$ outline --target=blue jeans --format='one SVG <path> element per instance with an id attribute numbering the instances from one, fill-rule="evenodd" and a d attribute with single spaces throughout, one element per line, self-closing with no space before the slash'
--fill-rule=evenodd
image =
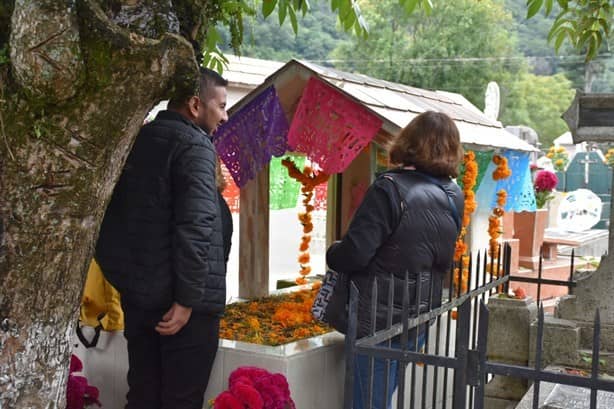
<path id="1" fill-rule="evenodd" d="M 372 406 L 368 406 L 368 398 L 369 366 L 370 357 L 363 355 L 356 355 L 355 360 L 354 389 L 353 398 L 353 409 L 384 409 L 384 397 L 387 396 L 387 409 L 392 409 L 391 398 L 398 385 L 397 373 L 398 367 L 398 361 L 394 360 L 390 360 L 388 375 L 388 389 L 385 395 L 385 385 L 384 381 L 386 368 L 386 359 L 375 358 L 372 382 Z M 425 333 L 423 330 L 418 337 L 418 351 L 424 346 L 425 340 Z M 401 345 L 400 340 L 393 340 L 390 348 L 401 349 Z M 407 350 L 414 351 L 414 337 L 410 337 Z M 388 347 L 388 342 L 386 341 L 378 345 L 384 347 Z"/>

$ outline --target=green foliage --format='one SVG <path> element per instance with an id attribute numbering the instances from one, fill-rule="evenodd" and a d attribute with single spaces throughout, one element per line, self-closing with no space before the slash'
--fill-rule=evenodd
<path id="1" fill-rule="evenodd" d="M 609 0 L 526 0 L 524 6 L 528 18 L 541 21 L 535 27 L 551 27 L 547 36 L 557 51 L 563 50 L 566 42 L 585 53 L 587 60 L 595 59 L 600 49 L 609 36 L 612 17 L 612 7 Z M 218 2 L 207 2 L 205 7 L 193 12 L 204 16 L 204 24 L 199 26 L 215 39 L 206 41 L 205 58 L 208 65 L 221 70 L 224 61 L 219 41 L 224 35 L 218 32 L 218 27 L 224 27 L 229 34 L 229 47 L 239 55 L 243 44 L 244 16 L 253 16 L 259 4 L 262 16 L 275 18 L 283 28 L 285 21 L 290 21 L 290 25 L 295 35 L 299 32 L 299 14 L 308 15 L 311 10 L 309 0 L 302 0 L 225 0 Z M 425 22 L 424 14 L 452 14 L 455 9 L 466 10 L 467 0 L 458 1 L 426 0 L 387 0 L 383 1 L 363 0 L 365 7 L 389 9 L 392 2 L 399 13 L 392 18 L 391 30 L 398 33 L 401 28 L 395 24 L 395 20 L 413 16 L 416 23 Z M 347 32 L 353 31 L 359 38 L 366 38 L 368 33 L 367 20 L 371 20 L 366 12 L 364 17 L 357 0 L 321 0 L 330 4 L 330 10 L 337 16 L 340 27 Z M 479 9 L 482 2 L 492 8 L 501 8 L 502 3 L 515 6 L 515 12 L 519 15 L 517 6 L 525 0 L 496 0 L 482 1 L 476 0 L 471 7 Z M 439 75 L 446 77 L 454 74 L 454 70 L 442 69 Z M 487 38 L 492 30 L 484 32 L 474 29 L 475 33 Z M 509 43 L 505 39 L 496 39 L 504 46 Z M 483 28 L 479 20 L 473 20 L 479 28 Z M 531 44 L 527 44 L 528 50 L 536 50 Z M 465 37 L 453 37 L 458 41 L 462 41 Z M 437 27 L 445 31 L 447 26 Z M 457 87 L 456 92 L 466 87 Z M 394 37 L 389 35 L 388 39 L 392 41 Z M 503 11 L 504 17 L 509 15 Z M 440 52 L 445 51 L 437 47 Z M 462 14 L 460 21 L 464 20 Z"/>
<path id="2" fill-rule="evenodd" d="M 557 74 L 553 76 L 540 76 L 524 72 L 517 81 L 511 83 L 509 87 L 502 88 L 502 107 L 500 119 L 505 125 L 525 125 L 529 126 L 537 131 L 542 146 L 551 146 L 553 140 L 567 130 L 567 126 L 560 116 L 569 106 L 573 98 L 574 94 L 570 81 L 562 74 Z"/>
<path id="3" fill-rule="evenodd" d="M 534 194 L 535 194 L 536 206 L 539 210 L 545 208 L 546 204 L 553 199 L 554 199 L 554 195 L 549 191 L 535 191 Z"/>
<path id="4" fill-rule="evenodd" d="M 408 17 L 396 0 L 364 1 L 364 13 L 373 28 L 367 40 L 354 39 L 352 43 L 338 46 L 332 55 L 336 67 L 350 71 L 357 71 L 380 78 L 424 88 L 437 89 L 461 93 L 477 106 L 483 106 L 483 94 L 488 82 L 494 79 L 501 84 L 511 81 L 523 67 L 517 51 L 514 34 L 508 29 L 513 23 L 511 16 L 497 0 L 458 0 L 453 2 L 442 0 L 433 0 L 433 9 L 429 17 L 421 10 Z"/>
<path id="5" fill-rule="evenodd" d="M 573 87 L 587 91 L 598 92 L 614 92 L 614 59 L 603 46 L 600 51 L 591 61 L 586 62 L 584 50 L 577 50 L 570 44 L 564 43 L 559 50 L 557 55 L 552 44 L 548 42 L 548 34 L 557 16 L 561 11 L 556 2 L 553 6 L 552 12 L 548 15 L 542 12 L 536 14 L 529 19 L 526 19 L 526 0 L 505 0 L 506 9 L 510 10 L 515 21 L 515 30 L 518 36 L 518 44 L 520 51 L 527 57 L 532 73 L 539 75 L 552 75 L 558 73 L 564 73 L 568 79 L 572 81 Z"/>
<path id="6" fill-rule="evenodd" d="M 222 54 L 222 44 L 226 44 L 237 54 L 241 55 L 241 48 L 243 44 L 244 25 L 244 17 L 253 17 L 256 13 L 256 2 L 251 2 L 255 7 L 250 6 L 247 0 L 226 0 L 219 2 L 208 2 L 219 4 L 213 14 L 209 14 L 208 23 L 207 40 L 204 55 L 204 64 L 215 69 L 222 70 L 225 63 Z M 288 20 L 294 36 L 299 34 L 299 15 L 305 17 L 310 14 L 311 7 L 308 0 L 262 0 L 260 10 L 262 18 L 276 17 L 275 21 L 283 28 Z M 366 37 L 367 33 L 367 25 L 356 0 L 330 0 L 330 9 L 338 19 L 340 26 L 347 32 L 353 31 L 357 36 Z M 415 3 L 428 10 L 430 9 L 430 0 L 398 0 L 407 3 Z M 273 49 L 277 48 L 276 42 L 272 42 L 268 45 Z M 229 40 L 225 43 L 222 43 L 222 39 Z"/>
<path id="7" fill-rule="evenodd" d="M 595 58 L 602 44 L 607 41 L 611 31 L 612 7 L 610 0 L 557 0 L 560 11 L 556 16 L 549 32 L 548 40 L 553 43 L 556 52 L 560 49 L 564 41 L 568 41 L 575 49 L 584 50 L 587 62 Z M 527 18 L 534 17 L 542 8 L 548 16 L 553 10 L 554 0 L 527 0 Z"/>
<path id="8" fill-rule="evenodd" d="M 238 54 L 244 41 L 243 37 L 244 27 L 243 23 L 246 16 L 253 16 L 256 10 L 248 4 L 245 0 L 226 0 L 219 2 L 207 2 L 207 5 L 202 12 L 205 16 L 205 23 L 202 29 L 206 30 L 204 37 L 205 43 L 202 65 L 216 70 L 221 73 L 228 62 L 220 47 L 222 37 L 217 28 L 218 25 L 228 28 L 229 36 L 228 45 Z"/>
<path id="9" fill-rule="evenodd" d="M 220 44 L 229 44 L 230 49 L 235 53 L 240 55 L 242 51 L 244 28 L 244 17 L 254 17 L 257 2 L 261 4 L 260 11 L 262 17 L 274 19 L 283 29 L 288 20 L 294 35 L 298 36 L 299 30 L 299 14 L 304 18 L 310 14 L 311 8 L 309 0 L 263 0 L 259 2 L 253 1 L 248 4 L 248 0 L 224 0 L 220 2 L 208 2 L 217 4 L 209 7 L 214 12 L 207 12 L 207 27 L 214 27 L 208 29 L 207 35 L 211 34 L 216 38 L 207 41 L 204 56 L 207 65 L 216 69 L 222 69 L 223 62 L 222 51 L 226 46 Z M 368 33 L 367 20 L 363 17 L 358 0 L 316 0 L 318 6 L 328 2 L 332 16 L 336 16 L 339 26 L 347 33 L 353 32 L 357 37 L 366 38 Z M 404 9 L 404 14 L 408 15 L 417 9 L 428 14 L 433 10 L 433 0 L 395 0 Z M 273 42 L 267 44 L 272 48 L 267 54 L 276 54 L 272 51 L 278 48 L 278 44 Z M 313 47 L 317 46 L 317 38 L 312 39 Z M 221 38 L 228 39 L 227 43 L 220 43 Z M 329 28 L 337 26 L 333 21 Z M 301 28 L 305 27 L 302 20 L 300 24 Z M 286 36 L 287 32 L 283 31 L 281 36 Z M 259 44 L 266 44 L 257 39 Z M 257 31 L 256 24 L 253 31 Z"/>
<path id="10" fill-rule="evenodd" d="M 273 10 L 266 19 L 260 12 L 255 17 L 245 20 L 245 41 L 242 48 L 242 54 L 250 57 L 281 61 L 287 61 L 292 58 L 297 58 L 320 62 L 327 60 L 331 50 L 340 43 L 348 41 L 348 36 L 336 23 L 337 17 L 325 2 L 320 1 L 313 4 L 309 12 L 303 16 L 299 16 L 298 20 L 300 28 L 296 35 L 288 25 L 279 26 L 279 19 L 277 10 Z M 222 37 L 222 44 L 227 44 L 230 37 L 228 30 L 223 27 L 218 27 Z M 227 53 L 232 51 L 229 46 L 223 45 L 222 50 Z"/>
<path id="11" fill-rule="evenodd" d="M 584 351 L 580 351 L 580 357 L 582 361 L 588 364 L 592 364 L 593 361 L 591 353 Z M 604 359 L 600 358 L 599 361 L 599 366 L 603 368 L 607 367 L 607 363 Z"/>

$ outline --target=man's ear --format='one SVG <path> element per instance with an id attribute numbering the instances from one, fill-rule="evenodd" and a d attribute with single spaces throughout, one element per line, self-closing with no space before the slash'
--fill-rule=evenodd
<path id="1" fill-rule="evenodd" d="M 188 112 L 192 120 L 198 117 L 198 114 L 200 106 L 200 100 L 198 96 L 192 96 L 188 101 Z"/>

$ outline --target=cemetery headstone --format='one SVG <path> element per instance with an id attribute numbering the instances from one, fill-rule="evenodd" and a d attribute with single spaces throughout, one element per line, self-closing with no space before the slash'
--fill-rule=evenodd
<path id="1" fill-rule="evenodd" d="M 603 257 L 597 270 L 590 272 L 579 278 L 573 294 L 560 300 L 557 311 L 560 318 L 587 323 L 592 323 L 596 308 L 600 309 L 602 326 L 614 326 L 614 300 L 612 296 L 614 292 L 614 258 L 611 254 L 614 250 L 614 236 L 610 222 L 609 231 L 608 255 Z M 578 91 L 569 109 L 563 114 L 563 118 L 567 123 L 571 131 L 574 143 L 587 142 L 614 142 L 614 94 L 588 94 Z M 608 191 L 611 194 L 612 180 L 610 173 L 610 187 Z M 590 162 L 580 163 L 583 167 L 588 163 L 590 167 Z M 611 208 L 608 216 L 612 216 Z M 590 183 L 590 168 L 588 176 Z M 590 154 L 587 160 L 591 160 Z"/>
<path id="2" fill-rule="evenodd" d="M 589 152 L 579 152 L 575 154 L 566 171 L 565 177 L 566 181 L 566 189 L 568 192 L 580 189 L 587 189 L 592 191 L 601 199 L 603 207 L 601 214 L 601 220 L 594 228 L 606 228 L 609 224 L 611 192 L 612 188 L 612 168 L 605 163 L 598 151 L 591 151 Z"/>

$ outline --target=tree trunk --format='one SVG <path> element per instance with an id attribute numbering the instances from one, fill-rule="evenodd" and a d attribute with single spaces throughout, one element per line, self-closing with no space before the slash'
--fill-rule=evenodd
<path id="1" fill-rule="evenodd" d="M 0 65 L 0 245 L 0 408 L 63 408 L 70 350 L 69 340 L 74 329 L 86 269 L 91 257 L 101 218 L 134 137 L 151 107 L 169 93 L 177 83 L 195 79 L 197 70 L 192 47 L 185 39 L 173 34 L 164 34 L 156 41 L 119 27 L 98 4 L 123 3 L 87 0 L 0 0 L 0 50 L 10 33 L 10 64 Z M 153 16 L 165 25 L 163 31 L 177 22 L 177 17 L 167 11 Z M 9 26 L 5 20 L 12 15 Z"/>

